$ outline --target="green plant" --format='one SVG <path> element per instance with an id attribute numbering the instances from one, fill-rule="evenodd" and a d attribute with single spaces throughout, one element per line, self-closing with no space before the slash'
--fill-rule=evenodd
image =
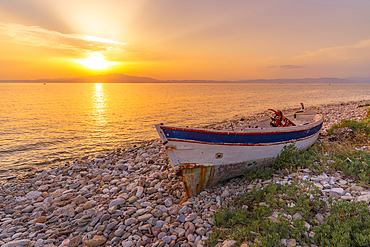
<path id="1" fill-rule="evenodd" d="M 333 153 L 333 160 L 335 160 L 335 163 L 331 165 L 334 168 L 342 171 L 344 174 L 346 176 L 359 181 L 363 185 L 367 185 L 370 181 L 370 153 L 365 151 L 357 150 L 344 150 L 340 152 Z"/>
<path id="2" fill-rule="evenodd" d="M 283 149 L 273 164 L 273 168 L 277 170 L 289 169 L 290 168 L 293 166 L 296 166 L 296 156 L 299 152 L 298 148 L 293 144 L 285 146 L 284 147 Z"/>
<path id="3" fill-rule="evenodd" d="M 324 156 L 325 148 L 319 143 L 304 151 L 299 151 L 297 147 L 293 144 L 285 146 L 281 152 L 271 166 L 265 167 L 255 167 L 246 173 L 245 172 L 245 177 L 250 180 L 261 179 L 271 179 L 273 175 L 278 173 L 282 173 L 282 174 L 295 172 L 302 168 L 308 168 L 316 174 L 320 173 L 324 171 L 324 167 L 321 163 L 328 158 Z"/>
<path id="4" fill-rule="evenodd" d="M 370 106 L 370 104 L 368 103 L 367 103 L 363 105 L 359 105 L 357 106 L 358 108 L 363 107 Z"/>
<path id="5" fill-rule="evenodd" d="M 308 168 L 315 173 L 321 173 L 323 170 L 322 161 L 326 159 L 323 153 L 323 147 L 318 142 L 315 146 L 311 147 L 307 150 L 303 151 L 299 151 L 294 145 L 285 146 L 280 154 L 275 161 L 272 166 L 274 169 L 282 171 L 295 172 L 302 168 Z"/>
<path id="6" fill-rule="evenodd" d="M 305 226 L 305 222 L 301 220 L 297 219 L 293 219 L 293 222 L 294 228 L 292 228 L 291 233 L 291 237 L 299 241 L 299 243 L 309 243 L 312 241 L 304 235 L 304 234 L 308 232 L 308 230 Z"/>
<path id="7" fill-rule="evenodd" d="M 244 175 L 248 180 L 263 179 L 268 179 L 272 178 L 276 170 L 271 167 L 253 167 L 246 173 Z"/>
<path id="8" fill-rule="evenodd" d="M 305 226 L 304 221 L 311 222 L 310 215 L 317 211 L 325 208 L 326 204 L 319 199 L 320 191 L 310 182 L 302 180 L 299 184 L 294 182 L 284 185 L 273 183 L 268 184 L 265 188 L 258 190 L 253 190 L 242 195 L 238 195 L 235 199 L 226 204 L 222 209 L 215 213 L 214 217 L 216 226 L 223 230 L 214 231 L 205 243 L 208 246 L 213 246 L 218 243 L 218 239 L 234 239 L 239 246 L 243 241 L 254 242 L 254 246 L 275 246 L 279 244 L 282 238 L 295 238 L 301 243 L 311 243 L 311 239 L 308 236 L 308 230 Z M 294 214 L 298 212 L 303 216 L 303 219 L 294 219 L 292 226 L 286 216 Z M 280 211 L 277 223 L 272 221 L 268 217 L 272 215 L 275 210 Z"/>
<path id="9" fill-rule="evenodd" d="M 360 140 L 365 138 L 365 139 L 370 136 L 370 109 L 368 109 L 366 118 L 362 121 L 350 120 L 342 119 L 340 124 L 335 124 L 331 126 L 329 130 L 327 130 L 328 135 L 333 135 L 335 130 L 337 129 L 344 128 L 348 128 L 354 131 L 355 132 L 353 136 L 349 136 L 353 139 L 358 139 Z"/>
<path id="10" fill-rule="evenodd" d="M 334 200 L 329 197 L 330 210 L 331 216 L 324 218 L 324 224 L 314 228 L 315 235 L 314 240 L 323 246 L 346 246 L 350 247 L 361 246 L 370 246 L 370 215 L 367 206 L 364 202 L 350 202 L 343 200 Z"/>

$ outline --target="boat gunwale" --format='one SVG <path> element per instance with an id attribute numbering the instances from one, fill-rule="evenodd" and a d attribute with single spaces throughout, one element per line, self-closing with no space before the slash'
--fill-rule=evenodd
<path id="1" fill-rule="evenodd" d="M 215 145 L 234 146 L 267 146 L 285 144 L 292 143 L 309 139 L 320 133 L 317 132 L 313 134 L 312 135 L 297 139 L 293 139 L 286 141 L 279 142 L 259 143 L 254 144 L 240 143 L 234 143 L 208 142 L 204 142 L 191 140 L 187 140 L 172 138 L 167 139 L 169 143 L 170 142 L 174 142 L 191 143 L 202 144 L 211 145 Z"/>
<path id="2" fill-rule="evenodd" d="M 291 133 L 298 132 L 314 128 L 318 126 L 323 123 L 324 119 L 323 115 L 317 114 L 316 115 L 321 115 L 320 119 L 314 122 L 307 124 L 298 126 L 280 127 L 272 127 L 263 129 L 249 128 L 244 131 L 249 131 L 247 132 L 232 131 L 216 130 L 209 130 L 201 128 L 176 127 L 172 126 L 159 125 L 157 126 L 161 129 L 173 130 L 184 131 L 202 133 L 216 134 L 227 135 L 261 135 L 281 133 Z M 271 131 L 273 129 L 276 131 Z"/>

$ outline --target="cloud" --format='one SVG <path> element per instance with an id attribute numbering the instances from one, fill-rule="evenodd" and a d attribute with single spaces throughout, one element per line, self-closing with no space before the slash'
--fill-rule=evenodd
<path id="1" fill-rule="evenodd" d="M 99 37 L 91 36 L 83 34 L 66 34 L 36 26 L 28 26 L 12 23 L 0 23 L 0 35 L 4 35 L 7 37 L 6 41 L 23 45 L 41 47 L 64 50 L 82 51 L 89 52 L 106 51 L 112 48 L 116 48 L 125 45 L 125 43 Z"/>
<path id="2" fill-rule="evenodd" d="M 281 66 L 269 66 L 269 68 L 279 68 L 290 69 L 294 69 L 307 68 L 307 67 L 295 65 L 283 65 Z"/>
<path id="3" fill-rule="evenodd" d="M 292 59 L 310 62 L 311 61 L 320 61 L 327 62 L 325 61 L 338 62 L 358 60 L 361 61 L 366 60 L 370 60 L 368 55 L 370 51 L 370 40 L 364 40 L 357 43 L 357 44 L 341 46 L 324 48 L 316 51 L 311 52 L 307 52 L 303 55 L 292 58 Z"/>
<path id="4" fill-rule="evenodd" d="M 312 51 L 301 52 L 303 54 L 297 56 L 286 58 L 273 57 L 265 60 L 263 62 L 264 67 L 271 70 L 271 68 L 278 69 L 281 77 L 293 76 L 300 77 L 327 76 L 347 77 L 354 76 L 360 76 L 369 77 L 370 56 L 369 58 L 370 50 L 370 40 L 363 40 L 356 43 L 348 45 L 328 47 Z"/>

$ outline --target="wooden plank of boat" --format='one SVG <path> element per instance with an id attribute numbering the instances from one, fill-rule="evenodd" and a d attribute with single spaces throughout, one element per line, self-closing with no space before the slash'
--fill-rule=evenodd
<path id="1" fill-rule="evenodd" d="M 188 197 L 194 196 L 201 192 L 203 189 L 208 188 L 222 181 L 244 174 L 253 167 L 268 165 L 279 155 L 285 145 L 294 144 L 298 149 L 303 150 L 314 144 L 318 137 L 323 121 L 322 116 L 312 112 L 298 112 L 285 117 L 290 118 L 295 126 L 283 127 L 270 127 L 270 119 L 266 119 L 233 131 L 225 131 L 191 128 L 175 127 L 158 124 L 156 128 L 163 143 L 175 173 L 181 176 L 185 185 L 186 192 Z"/>

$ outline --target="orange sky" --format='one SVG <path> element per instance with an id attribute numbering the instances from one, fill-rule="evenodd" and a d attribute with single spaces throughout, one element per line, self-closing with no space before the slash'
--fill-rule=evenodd
<path id="1" fill-rule="evenodd" d="M 370 77 L 370 0 L 350 0 L 236 0 L 232 1 L 216 0 L 193 1 L 175 0 L 156 1 L 130 0 L 30 0 L 0 0 L 0 80 L 54 78 L 114 73 L 163 79 L 197 79 L 222 80 L 331 77 Z"/>

